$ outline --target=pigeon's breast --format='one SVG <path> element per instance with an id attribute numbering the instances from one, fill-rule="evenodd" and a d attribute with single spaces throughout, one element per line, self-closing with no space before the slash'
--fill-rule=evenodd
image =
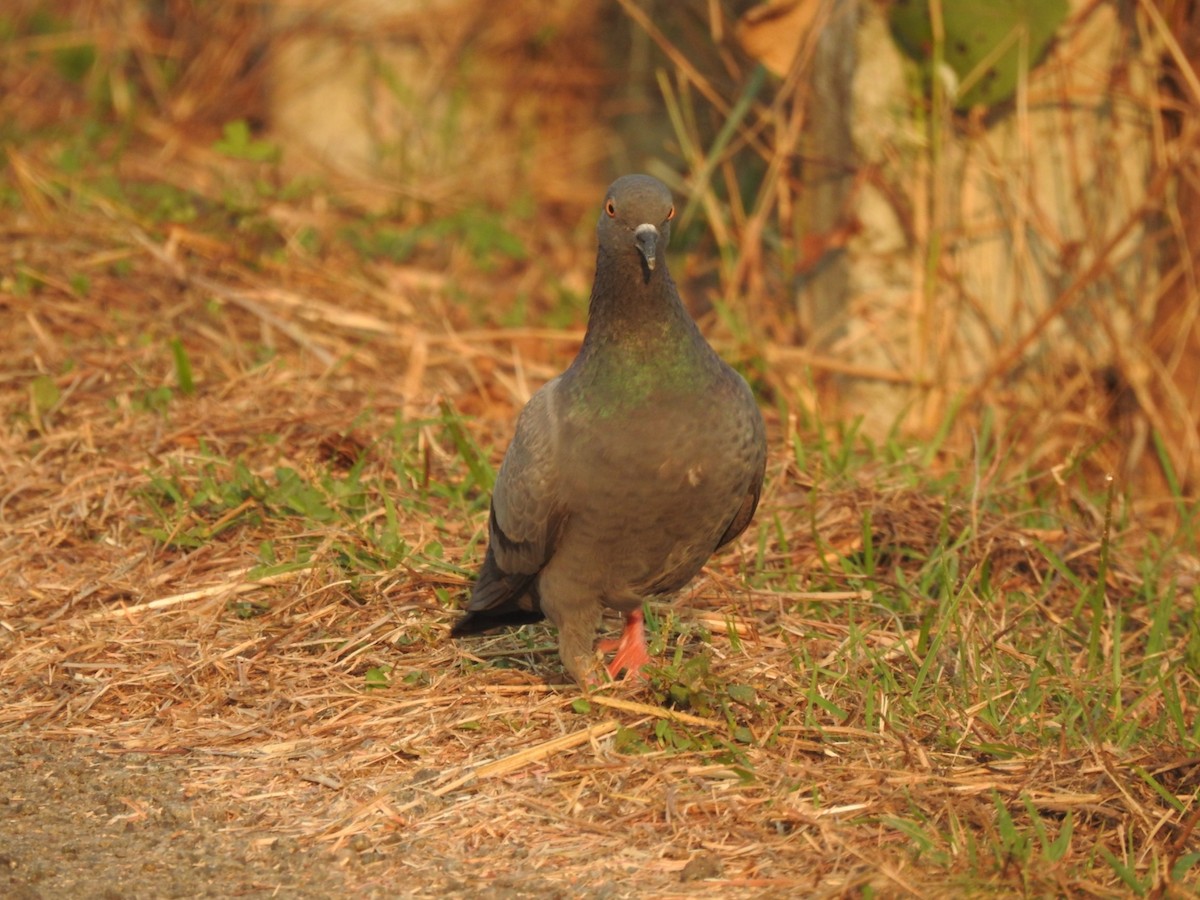
<path id="1" fill-rule="evenodd" d="M 555 560 L 581 576 L 580 590 L 597 591 L 608 605 L 626 609 L 644 596 L 677 591 L 700 570 L 743 501 L 756 471 L 746 452 L 746 435 L 754 429 L 743 406 L 718 392 L 698 404 L 688 399 L 631 409 L 602 420 L 568 421 L 562 435 L 564 459 L 569 459 L 563 483 L 568 525 Z"/>

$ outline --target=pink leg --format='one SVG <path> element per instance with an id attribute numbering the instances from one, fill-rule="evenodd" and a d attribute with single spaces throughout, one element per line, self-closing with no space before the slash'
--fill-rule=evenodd
<path id="1" fill-rule="evenodd" d="M 631 677 L 640 677 L 642 667 L 652 662 L 648 652 L 645 638 L 644 619 L 642 612 L 638 610 L 626 614 L 624 627 L 621 637 L 616 640 L 609 639 L 598 641 L 597 648 L 603 652 L 615 650 L 616 654 L 612 661 L 607 667 L 610 676 L 615 680 L 623 670 Z"/>

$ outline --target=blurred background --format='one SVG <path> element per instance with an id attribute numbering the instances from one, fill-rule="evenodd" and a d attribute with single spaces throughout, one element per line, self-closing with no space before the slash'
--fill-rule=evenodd
<path id="1" fill-rule="evenodd" d="M 1171 516 L 1186 508 L 1200 476 L 1200 304 L 1195 263 L 1200 242 L 1200 12 L 1194 0 L 496 0 L 267 0 L 244 2 L 15 0 L 0 15 L 4 73 L 0 124 L 10 245 L 0 292 L 19 292 L 54 278 L 96 299 L 99 281 L 75 284 L 63 242 L 105 222 L 135 223 L 164 266 L 197 259 L 213 277 L 236 263 L 303 295 L 281 318 L 333 322 L 346 332 L 395 336 L 389 367 L 407 374 L 413 408 L 452 386 L 424 382 L 432 332 L 548 326 L 576 339 L 585 319 L 596 210 L 605 185 L 622 172 L 648 171 L 671 185 L 681 210 L 671 262 L 695 315 L 789 430 L 843 421 L 877 441 L 898 435 L 928 442 L 948 466 L 964 463 L 980 443 L 1004 435 L 1005 459 L 1041 472 L 1112 475 L 1149 514 Z M 541 338 L 523 346 L 530 378 L 552 374 L 573 348 Z M 87 215 L 61 200 L 88 178 Z M 329 335 L 316 332 L 296 341 L 318 354 Z M 318 276 L 352 269 L 357 287 Z M 483 373 L 516 377 L 502 361 Z"/>

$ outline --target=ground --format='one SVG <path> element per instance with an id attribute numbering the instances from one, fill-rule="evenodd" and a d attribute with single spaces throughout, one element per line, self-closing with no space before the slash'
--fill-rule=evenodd
<path id="1" fill-rule="evenodd" d="M 224 897 L 282 890 L 289 896 L 338 896 L 347 892 L 347 867 L 358 869 L 359 853 L 304 852 L 295 842 L 268 836 L 247 840 L 229 835 L 223 825 L 246 814 L 246 808 L 216 799 L 196 803 L 186 789 L 188 768 L 175 758 L 134 753 L 106 753 L 72 743 L 18 738 L 0 744 L 0 769 L 4 782 L 1 870 L 4 896 L 19 900 L 66 896 L 116 898 L 155 897 Z"/>

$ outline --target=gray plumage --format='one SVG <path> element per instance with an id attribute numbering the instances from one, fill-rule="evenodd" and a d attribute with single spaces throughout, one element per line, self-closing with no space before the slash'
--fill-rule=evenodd
<path id="1" fill-rule="evenodd" d="M 455 637 L 547 617 L 558 627 L 560 656 L 567 670 L 584 685 L 599 679 L 594 640 L 603 607 L 622 611 L 627 625 L 609 672 L 634 671 L 647 661 L 640 612 L 643 599 L 676 593 L 695 576 L 714 551 L 735 539 L 749 524 L 760 496 L 766 453 L 764 423 L 747 383 L 712 350 L 683 306 L 664 260 L 674 209 L 668 188 L 653 177 L 632 174 L 616 181 L 607 192 L 598 225 L 599 245 L 586 334 L 579 354 L 568 369 L 536 392 L 519 416 L 514 437 L 501 466 L 492 500 L 487 553 L 463 618 L 452 629 Z"/>

